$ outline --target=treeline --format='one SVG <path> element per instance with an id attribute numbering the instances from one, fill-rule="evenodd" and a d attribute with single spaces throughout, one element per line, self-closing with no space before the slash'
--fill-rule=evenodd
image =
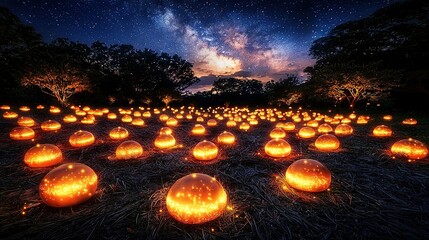
<path id="1" fill-rule="evenodd" d="M 177 55 L 172 56 L 166 53 L 158 53 L 148 49 L 139 50 L 130 45 L 114 45 L 108 46 L 101 42 L 94 42 L 91 46 L 59 38 L 50 43 L 44 43 L 41 38 L 31 26 L 26 26 L 6 8 L 0 8 L 0 57 L 2 63 L 0 67 L 0 82 L 2 86 L 0 96 L 2 102 L 14 102 L 34 100 L 48 101 L 49 99 L 41 93 L 53 96 L 56 100 L 65 105 L 71 102 L 99 104 L 115 104 L 119 105 L 132 104 L 139 104 L 156 105 L 169 103 L 175 99 L 179 99 L 186 88 L 200 80 L 193 75 L 192 64 Z"/>

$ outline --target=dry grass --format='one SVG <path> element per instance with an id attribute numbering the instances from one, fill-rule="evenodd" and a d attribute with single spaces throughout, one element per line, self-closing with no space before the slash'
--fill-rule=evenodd
<path id="1" fill-rule="evenodd" d="M 244 239 L 400 239 L 422 239 L 429 236 L 429 160 L 411 162 L 391 158 L 387 150 L 394 141 L 411 136 L 428 144 L 429 136 L 428 118 L 413 116 L 419 120 L 418 126 L 400 126 L 400 117 L 387 124 L 393 128 L 395 136 L 385 139 L 377 139 L 369 135 L 374 126 L 382 123 L 380 116 L 373 116 L 375 120 L 366 125 L 354 125 L 355 135 L 340 138 L 342 149 L 333 153 L 317 152 L 312 145 L 314 140 L 300 140 L 292 133 L 288 133 L 287 140 L 293 147 L 293 155 L 280 161 L 274 161 L 262 152 L 274 123 L 264 122 L 247 132 L 230 129 L 238 138 L 237 145 L 230 147 L 222 147 L 219 159 L 209 164 L 201 164 L 192 160 L 191 148 L 202 139 L 213 140 L 226 128 L 224 122 L 215 127 L 207 127 L 209 133 L 202 137 L 190 136 L 189 131 L 195 123 L 182 119 L 180 127 L 174 128 L 174 135 L 181 147 L 163 151 L 154 148 L 153 141 L 162 124 L 154 118 L 148 121 L 146 127 L 136 127 L 116 121 L 99 120 L 96 125 L 64 124 L 62 129 L 55 133 L 44 133 L 36 126 L 36 141 L 13 142 L 7 135 L 17 121 L 1 119 L 0 129 L 0 238 L 5 239 Z M 53 168 L 32 169 L 23 165 L 24 152 L 36 143 L 54 143 L 62 149 L 66 162 L 79 162 L 87 164 L 96 171 L 99 177 L 99 186 L 96 196 L 81 205 L 67 208 L 52 208 L 41 202 L 38 193 L 38 185 L 46 173 Z M 202 225 L 183 225 L 169 216 L 165 206 L 165 197 L 169 188 L 178 178 L 193 172 L 200 172 L 215 176 L 223 185 L 228 193 L 230 209 L 218 219 Z M 308 193 L 297 191 L 287 186 L 283 179 L 285 171 L 292 162 L 301 158 L 318 159 L 332 171 L 333 179 L 330 190 L 320 193 Z M 108 160 L 120 142 L 108 139 L 109 130 L 118 126 L 124 126 L 130 131 L 129 139 L 141 142 L 146 154 L 138 160 L 116 161 Z M 84 149 L 74 149 L 68 145 L 68 137 L 78 129 L 90 130 L 97 138 L 96 144 Z M 33 117 L 40 122 L 47 119 L 61 120 L 61 116 L 54 116 L 33 110 Z M 26 205 L 25 216 L 21 213 Z"/>

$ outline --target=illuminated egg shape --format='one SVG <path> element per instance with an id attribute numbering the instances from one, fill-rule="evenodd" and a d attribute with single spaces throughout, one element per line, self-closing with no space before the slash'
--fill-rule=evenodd
<path id="1" fill-rule="evenodd" d="M 94 143 L 95 142 L 95 138 L 93 134 L 92 133 L 87 131 L 79 130 L 71 135 L 69 139 L 69 142 L 71 146 L 76 147 L 83 147 L 88 146 Z"/>
<path id="2" fill-rule="evenodd" d="M 61 112 L 61 109 L 57 107 L 53 106 L 51 106 L 49 112 L 55 114 L 57 114 Z"/>
<path id="3" fill-rule="evenodd" d="M 41 110 L 45 108 L 43 105 L 38 105 L 37 104 L 36 109 Z"/>
<path id="4" fill-rule="evenodd" d="M 172 217 L 178 221 L 185 224 L 199 224 L 211 221 L 221 216 L 225 210 L 227 203 L 227 194 L 221 184 L 214 178 L 205 174 L 197 173 L 192 173 L 177 180 L 169 190 L 166 199 L 167 210 Z"/>
<path id="5" fill-rule="evenodd" d="M 55 131 L 61 129 L 61 124 L 58 122 L 54 120 L 49 120 L 42 122 L 41 127 L 41 129 L 44 131 Z"/>
<path id="6" fill-rule="evenodd" d="M 39 186 L 39 194 L 44 203 L 52 207 L 70 207 L 81 203 L 92 197 L 96 193 L 98 182 L 98 178 L 95 172 L 91 168 L 84 164 L 78 163 L 68 163 L 59 166 L 50 171 L 42 180 Z"/>
<path id="7" fill-rule="evenodd" d="M 109 136 L 111 139 L 118 140 L 127 138 L 129 134 L 127 129 L 123 128 L 124 127 L 116 127 L 109 132 Z"/>
<path id="8" fill-rule="evenodd" d="M 341 123 L 347 123 L 345 124 L 351 123 L 351 119 L 347 118 L 343 118 L 342 120 L 341 118 Z"/>
<path id="9" fill-rule="evenodd" d="M 303 120 L 299 117 L 295 117 L 294 119 L 293 117 L 293 122 L 298 123 L 302 121 Z"/>
<path id="10" fill-rule="evenodd" d="M 199 122 L 204 122 L 204 118 L 202 117 L 197 117 L 196 121 Z"/>
<path id="11" fill-rule="evenodd" d="M 83 116 L 87 115 L 87 112 L 86 112 L 82 110 L 76 110 L 75 113 L 77 116 Z"/>
<path id="12" fill-rule="evenodd" d="M 191 131 L 193 135 L 204 135 L 206 132 L 206 130 L 204 126 L 200 124 L 196 124 L 192 129 Z"/>
<path id="13" fill-rule="evenodd" d="M 35 137 L 35 133 L 34 130 L 28 127 L 16 127 L 12 129 L 9 135 L 12 140 L 27 140 L 31 139 Z"/>
<path id="14" fill-rule="evenodd" d="M 88 106 L 84 106 L 82 109 L 83 111 L 87 112 L 92 109 Z"/>
<path id="15" fill-rule="evenodd" d="M 102 116 L 104 114 L 102 110 L 101 109 L 97 109 L 94 111 L 94 115 L 97 116 Z"/>
<path id="16" fill-rule="evenodd" d="M 425 158 L 428 154 L 428 149 L 425 144 L 417 140 L 410 138 L 406 139 L 400 140 L 394 143 L 391 148 L 391 152 L 396 156 L 401 157 L 405 157 L 409 159 L 420 159 Z"/>
<path id="17" fill-rule="evenodd" d="M 161 114 L 159 117 L 159 120 L 163 122 L 166 122 L 169 118 L 169 116 L 165 114 Z"/>
<path id="18" fill-rule="evenodd" d="M 229 145 L 234 143 L 235 141 L 235 137 L 232 133 L 225 131 L 224 132 L 220 134 L 217 138 L 217 141 L 220 143 Z"/>
<path id="19" fill-rule="evenodd" d="M 101 110 L 103 113 L 104 114 L 108 114 L 110 110 L 108 108 L 104 108 Z"/>
<path id="20" fill-rule="evenodd" d="M 340 142 L 337 137 L 331 134 L 323 134 L 316 139 L 315 144 L 316 148 L 319 150 L 324 151 L 328 151 L 337 150 L 340 146 Z"/>
<path id="21" fill-rule="evenodd" d="M 291 122 L 287 122 L 283 124 L 283 129 L 286 131 L 291 131 L 295 130 L 295 123 Z"/>
<path id="22" fill-rule="evenodd" d="M 31 110 L 28 106 L 22 106 L 18 109 L 21 111 L 27 112 Z"/>
<path id="23" fill-rule="evenodd" d="M 368 122 L 368 121 L 365 117 L 361 116 L 359 116 L 356 122 L 358 123 L 356 124 L 367 124 Z"/>
<path id="24" fill-rule="evenodd" d="M 340 122 L 340 119 L 333 119 L 330 123 L 334 125 L 336 125 L 340 124 L 341 120 Z"/>
<path id="25" fill-rule="evenodd" d="M 353 129 L 350 125 L 346 124 L 339 124 L 335 129 L 335 134 L 338 135 L 351 135 L 353 133 Z"/>
<path id="26" fill-rule="evenodd" d="M 258 123 L 258 120 L 254 119 L 251 119 L 249 122 L 250 125 L 258 125 L 259 121 Z"/>
<path id="27" fill-rule="evenodd" d="M 211 126 L 217 126 L 217 121 L 214 119 L 209 119 L 207 122 L 207 126 L 213 127 Z"/>
<path id="28" fill-rule="evenodd" d="M 402 124 L 407 125 L 415 125 L 417 124 L 417 120 L 412 118 L 406 118 L 408 119 L 404 119 L 402 122 Z"/>
<path id="29" fill-rule="evenodd" d="M 141 117 L 141 115 L 142 115 L 140 111 L 134 111 L 133 116 L 136 117 Z"/>
<path id="30" fill-rule="evenodd" d="M 228 120 L 226 124 L 227 126 L 228 127 L 235 127 L 237 125 L 235 121 L 233 120 L 229 120 L 229 122 Z"/>
<path id="31" fill-rule="evenodd" d="M 169 134 L 159 134 L 155 139 L 154 143 L 156 147 L 162 149 L 174 147 L 176 145 L 176 141 L 174 137 L 175 136 L 173 136 Z"/>
<path id="32" fill-rule="evenodd" d="M 274 128 L 270 133 L 270 137 L 274 139 L 283 138 L 287 137 L 286 136 L 286 132 L 281 128 Z"/>
<path id="33" fill-rule="evenodd" d="M 190 120 L 194 117 L 190 114 L 188 114 L 184 117 L 188 120 Z"/>
<path id="34" fill-rule="evenodd" d="M 131 123 L 132 125 L 137 126 L 144 126 L 145 123 L 143 119 L 139 117 L 135 118 L 134 118 Z"/>
<path id="35" fill-rule="evenodd" d="M 110 120 L 112 120 L 117 119 L 117 115 L 114 113 L 111 112 L 107 114 L 107 118 Z"/>
<path id="36" fill-rule="evenodd" d="M 11 109 L 9 105 L 1 105 L 0 108 L 2 110 L 10 110 Z"/>
<path id="37" fill-rule="evenodd" d="M 306 125 L 310 127 L 317 128 L 319 125 L 318 121 L 314 120 L 310 120 L 312 121 L 308 121 Z"/>
<path id="38" fill-rule="evenodd" d="M 138 142 L 131 140 L 127 141 L 125 141 L 120 144 L 116 149 L 116 159 L 121 160 L 135 159 L 143 155 L 143 147 Z"/>
<path id="39" fill-rule="evenodd" d="M 298 133 L 299 137 L 306 139 L 315 137 L 316 133 L 316 131 L 311 127 L 302 127 L 299 131 Z"/>
<path id="40" fill-rule="evenodd" d="M 246 131 L 250 129 L 250 124 L 246 122 L 243 122 L 239 125 L 239 129 L 242 130 Z"/>
<path id="41" fill-rule="evenodd" d="M 309 192 L 320 192 L 324 191 L 329 188 L 331 181 L 331 173 L 323 164 L 318 161 L 310 159 L 301 159 L 294 162 L 290 165 L 286 171 L 286 182 L 292 187 L 299 190 Z"/>
<path id="42" fill-rule="evenodd" d="M 356 119 L 357 115 L 355 113 L 351 113 L 349 116 L 349 119 Z"/>
<path id="43" fill-rule="evenodd" d="M 167 127 L 163 127 L 161 128 L 159 133 L 162 134 L 169 134 L 169 135 L 173 133 L 171 132 L 173 132 L 171 128 Z"/>
<path id="44" fill-rule="evenodd" d="M 377 137 L 388 137 L 392 135 L 392 133 L 393 133 L 391 128 L 385 125 L 377 125 L 373 130 L 373 135 Z"/>
<path id="45" fill-rule="evenodd" d="M 81 123 L 84 124 L 89 124 L 87 125 L 94 124 L 95 120 L 95 119 L 96 118 L 90 117 L 94 115 L 89 115 L 81 119 Z"/>
<path id="46" fill-rule="evenodd" d="M 35 121 L 31 118 L 29 117 L 20 117 L 17 122 L 18 125 L 24 127 L 31 127 L 35 125 Z"/>
<path id="47" fill-rule="evenodd" d="M 24 160 L 25 164 L 31 167 L 49 167 L 55 165 L 60 162 L 61 162 L 63 158 L 62 151 L 56 146 L 52 144 L 37 144 L 37 145 L 31 148 L 25 153 Z"/>
<path id="48" fill-rule="evenodd" d="M 185 117 L 181 114 L 177 114 L 176 117 L 178 119 L 182 119 Z"/>
<path id="49" fill-rule="evenodd" d="M 278 120 L 274 117 L 273 117 L 268 120 L 271 122 L 276 122 Z"/>
<path id="50" fill-rule="evenodd" d="M 3 113 L 3 118 L 8 119 L 13 119 L 18 117 L 18 114 L 15 112 L 9 111 L 7 111 Z"/>
<path id="51" fill-rule="evenodd" d="M 143 112 L 142 116 L 145 118 L 150 118 L 151 116 L 151 115 L 150 111 L 147 111 Z"/>
<path id="52" fill-rule="evenodd" d="M 291 152 L 291 148 L 290 144 L 286 141 L 282 139 L 273 139 L 268 142 L 267 143 L 264 148 L 266 154 L 269 156 L 277 158 L 281 157 L 285 157 L 289 156 Z"/>
<path id="53" fill-rule="evenodd" d="M 328 123 L 325 123 L 321 124 L 318 128 L 318 132 L 321 133 L 329 133 L 333 131 L 333 129 Z"/>
<path id="54" fill-rule="evenodd" d="M 169 118 L 166 123 L 167 126 L 174 127 L 178 125 L 178 120 L 174 118 Z"/>
<path id="55" fill-rule="evenodd" d="M 218 147 L 213 142 L 204 140 L 204 141 L 199 142 L 193 149 L 193 154 L 196 160 L 207 161 L 212 160 L 216 158 L 218 154 Z"/>
<path id="56" fill-rule="evenodd" d="M 122 116 L 121 121 L 125 123 L 131 123 L 133 119 L 132 118 L 130 115 L 126 114 L 127 115 Z"/>
<path id="57" fill-rule="evenodd" d="M 385 115 L 384 117 L 383 115 L 383 120 L 390 121 L 393 119 L 392 115 Z"/>
<path id="58" fill-rule="evenodd" d="M 63 117 L 63 121 L 66 123 L 72 123 L 77 121 L 77 120 L 76 116 L 75 116 L 71 114 L 70 115 L 66 115 Z"/>

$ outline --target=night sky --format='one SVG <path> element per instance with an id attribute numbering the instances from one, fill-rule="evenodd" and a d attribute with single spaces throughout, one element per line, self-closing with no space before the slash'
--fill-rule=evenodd
<path id="1" fill-rule="evenodd" d="M 194 73 L 203 80 L 192 90 L 204 89 L 213 82 L 216 76 L 232 76 L 242 78 L 255 78 L 260 80 L 279 79 L 289 73 L 302 75 L 302 70 L 315 62 L 308 55 L 308 50 L 314 40 L 325 35 L 338 24 L 368 16 L 376 10 L 392 3 L 393 0 L 308 0 L 285 1 L 271 0 L 253 0 L 236 1 L 230 0 L 208 1 L 194 0 L 190 1 L 170 0 L 133 0 L 129 1 L 115 0 L 75 0 L 69 1 L 53 0 L 47 1 L 25 0 L 2 0 L 1 5 L 7 7 L 25 23 L 33 25 L 47 42 L 59 37 L 64 37 L 87 44 L 99 40 L 108 44 L 130 44 L 140 49 L 149 48 L 158 52 L 162 51 L 171 54 L 177 54 L 194 64 Z"/>

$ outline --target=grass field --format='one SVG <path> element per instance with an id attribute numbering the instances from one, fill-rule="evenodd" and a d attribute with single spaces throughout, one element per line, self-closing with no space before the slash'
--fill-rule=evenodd
<path id="1" fill-rule="evenodd" d="M 304 141 L 296 136 L 297 131 L 287 133 L 286 140 L 292 145 L 292 153 L 289 157 L 278 160 L 265 155 L 263 148 L 275 123 L 261 120 L 247 132 L 234 128 L 226 128 L 225 121 L 219 121 L 217 127 L 206 127 L 208 131 L 205 136 L 195 136 L 189 135 L 196 120 L 180 120 L 178 126 L 172 129 L 179 146 L 165 151 L 154 148 L 154 140 L 160 128 L 165 125 L 158 120 L 159 114 L 145 120 L 145 126 L 138 127 L 115 120 L 107 120 L 105 116 L 99 117 L 94 125 L 83 125 L 79 123 L 63 123 L 62 118 L 67 110 L 56 116 L 45 110 L 32 109 L 28 114 L 15 109 L 20 115 L 33 117 L 39 125 L 33 127 L 37 135 L 34 141 L 14 141 L 9 138 L 9 133 L 18 120 L 0 119 L 0 239 L 215 239 L 376 239 L 425 239 L 429 234 L 429 159 L 409 162 L 405 159 L 392 159 L 389 148 L 395 141 L 411 137 L 429 144 L 429 117 L 423 113 L 385 113 L 393 115 L 393 120 L 389 122 L 382 120 L 383 113 L 356 113 L 369 115 L 371 119 L 366 125 L 350 124 L 354 129 L 353 135 L 340 137 L 341 149 L 335 152 L 319 152 L 314 147 L 315 138 Z M 38 186 L 41 180 L 53 167 L 33 169 L 24 165 L 23 158 L 26 151 L 37 143 L 53 143 L 63 151 L 64 162 L 79 162 L 88 165 L 99 175 L 99 187 L 94 197 L 79 205 L 65 208 L 53 208 L 43 203 L 38 194 Z M 185 225 L 170 217 L 165 205 L 165 198 L 169 188 L 177 179 L 194 172 L 204 173 L 216 177 L 223 185 L 229 197 L 228 208 L 220 218 L 202 225 Z M 287 167 L 294 161 L 303 158 L 315 159 L 324 164 L 333 174 L 330 190 L 319 193 L 308 193 L 294 190 L 285 183 L 284 176 Z M 121 141 L 110 140 L 108 132 L 116 126 L 126 127 L 130 134 L 128 138 L 138 142 L 144 147 L 144 156 L 136 160 L 114 161 L 109 159 Z M 215 161 L 203 164 L 193 159 L 192 149 L 199 141 L 206 140 L 216 141 L 216 136 L 225 130 L 232 132 L 238 139 L 235 145 L 227 147 L 219 145 L 220 153 Z M 96 142 L 87 148 L 72 148 L 68 142 L 69 135 L 80 129 L 87 130 L 95 134 Z M 394 136 L 386 138 L 376 138 L 371 135 L 372 129 L 378 124 L 384 124 L 393 128 Z M 43 132 L 40 128 L 40 123 L 48 118 L 62 122 L 62 128 L 55 132 Z M 420 122 L 414 126 L 405 126 L 400 123 L 406 116 L 415 118 Z M 304 124 L 298 122 L 297 129 Z"/>

